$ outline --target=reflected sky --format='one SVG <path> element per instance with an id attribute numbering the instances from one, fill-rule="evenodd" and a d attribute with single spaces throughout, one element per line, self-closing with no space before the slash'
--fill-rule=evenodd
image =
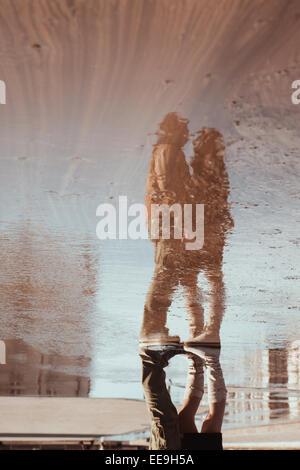
<path id="1" fill-rule="evenodd" d="M 269 6 L 267 2 L 237 2 L 228 9 L 224 0 L 214 2 L 173 0 L 135 1 L 90 0 L 88 9 L 84 2 L 25 0 L 17 11 L 8 0 L 3 0 L 5 15 L 0 17 L 0 78 L 7 84 L 7 104 L 0 107 L 0 301 L 1 315 L 0 338 L 7 341 L 7 365 L 0 367 L 1 394 L 13 393 L 12 382 L 23 394 L 39 394 L 76 395 L 76 380 L 84 378 L 84 393 L 90 396 L 143 398 L 138 345 L 146 297 L 153 278 L 155 248 L 151 240 L 98 240 L 96 236 L 96 207 L 105 201 L 117 205 L 119 195 L 127 195 L 129 203 L 144 201 L 145 190 L 159 125 L 168 114 L 174 112 L 188 121 L 189 134 L 181 147 L 191 175 L 195 157 L 202 129 L 214 129 L 222 136 L 227 186 L 226 209 L 234 222 L 222 243 L 222 278 L 226 291 L 221 329 L 221 362 L 228 392 L 224 426 L 263 423 L 275 418 L 299 418 L 299 298 L 297 284 L 299 280 L 299 109 L 290 102 L 290 82 L 300 77 L 299 26 L 297 22 L 297 2 L 289 2 L 288 12 L 283 0 Z M 183 286 L 178 284 L 168 313 L 167 326 L 170 335 L 186 339 L 191 333 L 186 312 Z M 171 361 L 167 373 L 174 402 L 182 402 L 187 366 L 186 358 L 178 356 Z M 196 275 L 206 319 L 211 301 L 211 285 L 203 269 Z M 50 388 L 36 386 L 46 367 L 52 375 Z"/>

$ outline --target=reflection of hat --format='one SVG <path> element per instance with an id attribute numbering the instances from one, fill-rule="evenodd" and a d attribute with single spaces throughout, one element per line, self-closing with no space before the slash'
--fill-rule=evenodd
<path id="1" fill-rule="evenodd" d="M 162 131 L 167 132 L 188 132 L 188 128 L 187 125 L 189 121 L 186 119 L 180 118 L 178 114 L 174 112 L 171 112 L 166 115 L 161 122 L 159 126 Z"/>
<path id="2" fill-rule="evenodd" d="M 224 177 L 227 176 L 224 161 L 224 152 L 225 148 L 222 134 L 217 129 L 204 127 L 196 133 L 197 137 L 193 140 L 194 154 L 190 164 L 194 172 L 195 173 L 204 176 L 203 172 L 205 172 L 206 176 L 211 172 L 218 174 L 222 173 Z"/>
<path id="3" fill-rule="evenodd" d="M 221 151 L 225 149 L 222 135 L 217 129 L 213 128 L 211 128 L 203 127 L 201 130 L 196 133 L 197 135 L 193 142 L 194 147 L 196 147 L 200 148 L 200 144 L 201 145 L 211 146 L 211 149 L 213 149 L 217 151 Z"/>
<path id="4" fill-rule="evenodd" d="M 184 145 L 184 143 L 188 140 L 189 132 L 187 124 L 189 123 L 188 119 L 184 119 L 180 117 L 177 113 L 171 112 L 166 115 L 163 119 L 159 125 L 159 130 L 156 135 L 160 136 L 166 143 L 171 143 L 175 141 L 179 143 Z"/>

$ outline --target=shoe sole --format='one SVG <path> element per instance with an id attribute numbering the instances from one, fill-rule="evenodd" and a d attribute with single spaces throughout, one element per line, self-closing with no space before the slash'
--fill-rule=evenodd
<path id="1" fill-rule="evenodd" d="M 178 342 L 163 342 L 156 341 L 152 342 L 140 342 L 139 345 L 141 347 L 158 346 L 167 346 L 178 347 L 182 347 L 183 345 L 182 343 Z"/>
<path id="2" fill-rule="evenodd" d="M 216 348 L 220 349 L 221 348 L 221 344 L 219 343 L 215 343 L 201 342 L 197 341 L 193 342 L 189 341 L 190 342 L 184 342 L 183 345 L 189 347 L 195 347 L 200 346 L 210 348 Z"/>

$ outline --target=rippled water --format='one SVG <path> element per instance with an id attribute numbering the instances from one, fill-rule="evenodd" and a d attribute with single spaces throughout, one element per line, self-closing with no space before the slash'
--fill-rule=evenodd
<path id="1" fill-rule="evenodd" d="M 0 365 L 0 394 L 144 398 L 138 345 L 145 301 L 154 270 L 154 246 L 150 240 L 99 240 L 96 236 L 96 207 L 107 201 L 117 207 L 119 195 L 127 195 L 129 203 L 144 202 L 145 186 L 159 122 L 172 111 L 189 120 L 189 137 L 182 147 L 187 164 L 193 159 L 193 136 L 204 126 L 217 129 L 224 137 L 225 148 L 224 161 L 229 182 L 228 205 L 235 226 L 227 234 L 223 250 L 224 312 L 221 328 L 221 363 L 228 392 L 224 426 L 264 424 L 276 419 L 291 420 L 299 417 L 300 374 L 299 224 L 299 111 L 289 101 L 290 81 L 300 77 L 295 1 L 277 28 L 284 2 L 277 1 L 273 9 L 259 2 L 255 11 L 247 1 L 242 10 L 249 19 L 245 27 L 240 2 L 226 13 L 225 2 L 218 0 L 218 13 L 211 5 L 215 2 L 149 1 L 128 2 L 95 1 L 90 9 L 75 1 L 73 7 L 46 2 L 44 9 L 33 0 L 24 2 L 24 12 L 34 5 L 29 16 L 17 12 L 7 3 L 7 28 L 14 34 L 16 45 L 13 53 L 6 33 L 0 32 L 1 74 L 8 88 L 7 104 L 0 108 L 1 165 L 0 184 L 0 298 L 1 316 L 0 337 L 6 344 L 6 365 Z M 179 285 L 168 313 L 169 335 L 189 336 L 183 287 Z M 167 375 L 174 403 L 182 402 L 187 366 L 186 358 L 178 356 L 171 360 Z M 202 269 L 197 277 L 206 316 L 210 298 L 209 284 Z M 198 417 L 207 409 L 206 393 Z"/>

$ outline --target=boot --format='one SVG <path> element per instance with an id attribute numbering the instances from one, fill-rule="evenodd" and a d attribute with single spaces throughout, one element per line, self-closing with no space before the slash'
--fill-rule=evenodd
<path id="1" fill-rule="evenodd" d="M 180 344 L 180 338 L 179 336 L 175 336 L 163 335 L 160 333 L 156 333 L 158 334 L 153 334 L 142 336 L 139 341 L 139 346 L 145 348 L 152 346 L 179 346 Z"/>
<path id="2" fill-rule="evenodd" d="M 220 348 L 221 346 L 219 333 L 217 331 L 207 330 L 202 333 L 196 336 L 188 338 L 184 343 L 185 346 L 203 346 L 215 348 Z"/>

